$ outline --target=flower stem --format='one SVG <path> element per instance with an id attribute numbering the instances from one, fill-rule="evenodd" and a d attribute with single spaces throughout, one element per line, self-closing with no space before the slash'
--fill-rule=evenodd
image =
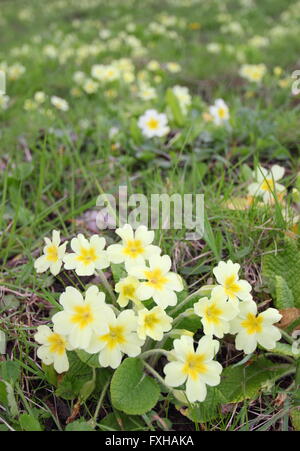
<path id="1" fill-rule="evenodd" d="M 170 313 L 172 317 L 177 311 L 182 309 L 185 305 L 189 303 L 192 298 L 196 296 L 204 297 L 208 295 L 211 292 L 212 288 L 216 285 L 208 285 L 200 288 L 196 291 L 193 293 L 192 293 L 189 295 L 172 310 L 171 309 Z"/>
<path id="2" fill-rule="evenodd" d="M 151 349 L 147 351 L 146 351 L 139 355 L 139 357 L 143 359 L 147 359 L 150 356 L 154 354 L 162 354 L 166 356 L 167 357 L 171 354 L 170 352 L 163 349 Z"/>
<path id="3" fill-rule="evenodd" d="M 280 331 L 282 335 L 289 344 L 293 344 L 294 340 L 293 339 L 288 333 L 281 329 Z"/>
<path id="4" fill-rule="evenodd" d="M 173 389 L 166 384 L 164 379 L 160 376 L 158 372 L 151 367 L 147 362 L 143 361 L 144 366 L 145 366 L 150 373 L 162 384 L 171 392 L 173 392 Z"/>
<path id="5" fill-rule="evenodd" d="M 96 408 L 95 413 L 93 417 L 94 424 L 95 422 L 96 424 L 99 413 L 100 409 L 101 409 L 102 403 L 106 394 L 110 381 L 110 379 L 109 379 L 104 386 L 102 391 L 98 402 Z"/>
<path id="6" fill-rule="evenodd" d="M 112 289 L 112 288 L 108 282 L 102 270 L 98 270 L 98 273 L 100 278 L 103 285 L 106 289 L 110 296 L 113 303 L 113 304 L 117 304 L 117 300 L 115 295 Z"/>

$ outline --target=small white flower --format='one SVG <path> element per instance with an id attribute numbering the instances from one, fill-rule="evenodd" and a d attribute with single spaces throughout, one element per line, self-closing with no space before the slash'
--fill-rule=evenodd
<path id="1" fill-rule="evenodd" d="M 250 64 L 244 64 L 241 68 L 239 74 L 243 77 L 252 82 L 259 83 L 263 78 L 266 73 L 267 69 L 265 65 L 265 64 L 252 65 Z"/>
<path id="2" fill-rule="evenodd" d="M 85 73 L 81 71 L 76 71 L 73 76 L 73 78 L 74 82 L 80 85 L 85 81 L 86 77 Z"/>
<path id="3" fill-rule="evenodd" d="M 44 254 L 40 257 L 34 262 L 34 267 L 38 273 L 46 272 L 50 267 L 50 272 L 55 276 L 60 272 L 63 260 L 66 251 L 67 241 L 60 246 L 60 232 L 55 230 L 52 233 L 52 241 L 46 237 L 44 238 L 46 245 L 43 250 Z"/>
<path id="4" fill-rule="evenodd" d="M 99 291 L 97 287 L 93 285 L 86 290 L 85 300 L 79 291 L 73 287 L 67 287 L 65 291 L 61 295 L 59 301 L 64 310 L 55 314 L 52 319 L 54 326 L 54 331 L 67 336 L 71 345 L 75 348 L 86 349 L 90 344 L 91 339 L 93 335 L 98 329 L 102 327 L 103 322 L 110 308 L 105 303 L 105 294 Z"/>
<path id="5" fill-rule="evenodd" d="M 145 84 L 141 84 L 139 88 L 138 94 L 137 94 L 139 98 L 146 101 L 149 100 L 156 98 L 156 92 L 154 88 Z"/>
<path id="6" fill-rule="evenodd" d="M 189 106 L 191 105 L 191 96 L 187 87 L 176 85 L 172 88 L 173 92 L 177 98 L 181 108 L 184 114 L 186 114 Z"/>
<path id="7" fill-rule="evenodd" d="M 207 393 L 206 385 L 213 386 L 217 386 L 220 382 L 220 375 L 222 371 L 222 366 L 217 362 L 213 360 L 215 355 L 218 350 L 219 345 L 218 341 L 214 340 L 207 336 L 202 337 L 199 342 L 196 351 L 194 349 L 194 342 L 192 337 L 187 336 L 183 336 L 179 339 L 174 340 L 174 349 L 172 353 L 175 359 L 164 367 L 164 372 L 166 376 L 165 380 L 166 384 L 172 387 L 176 387 L 186 383 L 186 394 L 189 402 L 204 401 Z"/>
<path id="8" fill-rule="evenodd" d="M 146 226 L 142 225 L 134 232 L 130 224 L 125 224 L 123 227 L 116 229 L 116 233 L 122 238 L 122 244 L 116 244 L 110 245 L 107 249 L 108 257 L 112 263 L 116 263 L 117 264 L 125 262 L 128 266 L 133 264 L 136 265 L 142 264 L 153 255 L 159 255 L 161 251 L 159 247 L 151 244 L 154 239 L 154 231 L 149 231 Z"/>
<path id="9" fill-rule="evenodd" d="M 138 125 L 142 131 L 143 135 L 148 138 L 157 137 L 162 137 L 166 135 L 169 131 L 167 116 L 163 113 L 159 113 L 153 109 L 149 109 L 140 117 L 138 121 Z"/>
<path id="10" fill-rule="evenodd" d="M 230 329 L 230 322 L 233 318 L 237 316 L 238 310 L 235 305 L 231 303 L 226 301 L 226 298 L 221 295 L 217 293 L 213 293 L 210 299 L 206 297 L 201 299 L 196 303 L 194 305 L 194 309 L 195 313 L 201 317 L 201 321 L 203 325 L 203 330 L 206 335 L 214 335 L 218 338 L 223 338 L 224 334 L 228 333 Z"/>
<path id="11" fill-rule="evenodd" d="M 212 291 L 212 295 L 222 297 L 231 301 L 238 307 L 238 300 L 249 300 L 253 298 L 250 292 L 252 288 L 250 284 L 245 280 L 240 280 L 238 273 L 240 269 L 240 265 L 229 260 L 226 262 L 222 261 L 212 270 L 217 280 L 220 285 L 216 286 Z"/>
<path id="12" fill-rule="evenodd" d="M 125 310 L 116 317 L 112 309 L 110 308 L 106 313 L 101 325 L 96 331 L 89 346 L 86 351 L 92 354 L 100 352 L 99 357 L 99 362 L 102 367 L 107 367 L 109 366 L 115 370 L 120 364 L 124 353 L 131 357 L 135 357 L 140 354 L 144 341 L 139 339 L 136 333 L 137 325 L 137 318 L 133 310 Z"/>
<path id="13" fill-rule="evenodd" d="M 138 324 L 137 333 L 140 339 L 144 339 L 148 336 L 154 340 L 158 341 L 162 340 L 164 333 L 169 331 L 172 327 L 173 318 L 167 315 L 161 307 L 157 306 L 150 310 L 144 309 L 138 311 Z"/>
<path id="14" fill-rule="evenodd" d="M 69 106 L 67 101 L 57 96 L 52 96 L 50 100 L 53 106 L 54 106 L 59 110 L 63 111 L 67 111 L 69 110 Z"/>
<path id="15" fill-rule="evenodd" d="M 136 277 L 132 276 L 128 276 L 128 277 L 121 279 L 115 286 L 115 291 L 120 294 L 119 295 L 117 300 L 118 304 L 122 307 L 126 307 L 128 305 L 129 301 L 131 301 L 135 303 L 139 302 L 138 297 L 137 299 L 136 291 L 140 284 L 139 280 Z"/>
<path id="16" fill-rule="evenodd" d="M 284 175 L 285 169 L 278 165 L 273 165 L 269 171 L 262 167 L 258 167 L 256 171 L 256 182 L 249 185 L 248 190 L 250 195 L 255 196 L 262 196 L 264 203 L 273 203 L 275 194 L 279 197 L 285 190 L 284 186 L 276 182 L 281 179 Z"/>
<path id="17" fill-rule="evenodd" d="M 89 241 L 81 234 L 71 240 L 71 247 L 74 253 L 68 254 L 63 258 L 65 265 L 65 269 L 74 269 L 79 276 L 89 276 L 94 274 L 97 269 L 103 269 L 109 266 L 109 261 L 107 257 L 107 253 L 104 249 L 106 243 L 104 238 L 97 235 L 92 236 Z"/>
<path id="18" fill-rule="evenodd" d="M 239 304 L 240 313 L 238 315 L 231 323 L 230 333 L 237 334 L 235 344 L 237 350 L 242 350 L 247 354 L 254 352 L 258 344 L 268 350 L 272 350 L 276 345 L 276 341 L 280 340 L 281 336 L 281 331 L 273 324 L 278 322 L 283 317 L 275 308 L 270 308 L 259 314 L 257 314 L 257 306 L 255 302 L 251 300 L 252 301 L 244 301 Z"/>
<path id="19" fill-rule="evenodd" d="M 183 290 L 183 285 L 181 277 L 177 274 L 173 272 L 170 272 L 171 266 L 171 258 L 167 255 L 161 256 L 157 255 L 149 257 L 149 268 L 145 265 L 135 266 L 127 268 L 129 274 L 135 276 L 140 279 L 146 279 L 140 285 L 136 291 L 137 296 L 141 301 L 146 300 L 152 297 L 155 303 L 164 309 L 170 306 L 176 305 L 177 301 L 177 296 L 175 292 L 179 292 Z"/>
<path id="20" fill-rule="evenodd" d="M 49 365 L 54 364 L 54 368 L 58 373 L 62 373 L 68 371 L 69 367 L 68 356 L 67 358 L 66 350 L 72 350 L 73 348 L 68 342 L 65 336 L 59 334 L 51 331 L 51 329 L 47 326 L 44 325 L 37 328 L 37 332 L 34 337 L 37 342 L 42 345 L 37 349 L 37 355 L 42 361 L 45 365 Z"/>
<path id="21" fill-rule="evenodd" d="M 93 77 L 100 81 L 103 81 L 105 72 L 105 67 L 104 65 L 96 64 L 97 65 L 93 65 L 91 69 L 91 73 L 92 77 Z"/>
<path id="22" fill-rule="evenodd" d="M 96 82 L 92 79 L 88 78 L 83 83 L 82 87 L 84 91 L 88 94 L 92 94 L 96 92 L 97 92 L 98 88 L 98 83 Z"/>
<path id="23" fill-rule="evenodd" d="M 46 98 L 46 94 L 42 91 L 37 91 L 34 95 L 34 100 L 39 104 L 41 104 L 45 102 Z"/>
<path id="24" fill-rule="evenodd" d="M 166 62 L 166 67 L 169 72 L 173 73 L 177 73 L 181 71 L 181 67 L 178 63 L 174 62 L 168 62 L 167 64 Z"/>
<path id="25" fill-rule="evenodd" d="M 15 63 L 7 69 L 8 79 L 9 79 L 14 81 L 18 79 L 25 73 L 26 69 L 23 65 L 19 63 Z"/>
<path id="26" fill-rule="evenodd" d="M 228 122 L 229 118 L 229 109 L 225 102 L 221 99 L 216 99 L 215 104 L 209 107 L 209 112 L 213 118 L 215 125 L 222 125 L 227 122 Z"/>

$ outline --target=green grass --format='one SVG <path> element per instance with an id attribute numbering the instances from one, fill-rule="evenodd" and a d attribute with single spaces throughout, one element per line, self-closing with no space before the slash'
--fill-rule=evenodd
<path id="1" fill-rule="evenodd" d="M 37 275 L 33 268 L 34 259 L 41 253 L 42 238 L 56 228 L 68 239 L 80 232 L 93 234 L 86 215 L 96 210 L 96 197 L 103 192 L 116 194 L 120 185 L 127 184 L 129 193 L 204 193 L 207 222 L 205 239 L 185 242 L 182 230 L 157 230 L 156 239 L 163 251 L 171 256 L 176 270 L 184 277 L 191 292 L 211 282 L 213 268 L 220 259 L 231 259 L 241 264 L 243 275 L 252 283 L 258 304 L 271 299 L 261 274 L 262 255 L 283 247 L 283 240 L 291 224 L 284 219 L 279 205 L 260 207 L 257 201 L 248 209 L 234 210 L 226 207 L 233 198 L 246 197 L 250 170 L 260 163 L 265 167 L 278 163 L 286 169 L 283 183 L 289 191 L 294 187 L 299 188 L 299 96 L 291 96 L 291 74 L 299 62 L 300 46 L 297 24 L 300 14 L 299 1 L 264 0 L 252 8 L 242 1 L 208 2 L 179 1 L 119 0 L 52 1 L 45 3 L 33 0 L 29 2 L 1 2 L 0 69 L 20 62 L 27 70 L 17 81 L 7 80 L 8 109 L 0 111 L 0 326 L 7 336 L 7 347 L 0 359 L 17 361 L 22 369 L 13 386 L 17 412 L 13 414 L 0 397 L 0 429 L 27 429 L 25 413 L 36 419 L 47 430 L 63 430 L 76 402 L 63 400 L 56 396 L 54 385 L 47 380 L 35 353 L 36 345 L 32 338 L 37 326 L 48 319 L 64 286 L 60 279 L 45 274 Z M 123 419 L 124 429 L 227 430 L 290 430 L 299 428 L 299 419 L 291 421 L 290 414 L 297 386 L 290 375 L 271 387 L 264 388 L 255 399 L 224 406 L 222 415 L 200 425 L 191 421 L 164 401 L 156 409 L 138 418 Z M 92 64 L 105 64 L 120 58 L 130 58 L 136 75 L 153 59 L 161 63 L 156 85 L 152 73 L 146 71 L 159 96 L 152 101 L 139 100 L 129 85 L 114 83 L 90 95 L 80 90 L 80 96 L 73 96 L 72 89 L 78 87 L 72 77 L 77 70 L 89 76 Z M 171 120 L 171 130 L 178 135 L 167 140 L 146 140 L 136 133 L 136 120 L 148 108 L 166 111 L 166 90 L 177 84 L 188 87 L 192 96 L 192 107 L 183 127 Z M 217 98 L 223 98 L 230 109 L 230 128 L 215 127 L 201 116 Z M 238 76 L 242 63 L 267 65 L 267 73 L 261 85 L 252 84 Z M 32 111 L 24 110 L 24 103 L 38 91 L 44 91 L 48 97 L 45 104 Z M 94 396 L 82 403 L 79 416 L 87 421 L 94 417 L 98 399 Z M 241 356 L 233 352 L 231 344 L 224 343 L 222 351 L 222 364 L 236 363 Z M 106 429 L 101 423 L 105 415 L 113 412 L 109 398 L 104 391 L 102 407 L 96 420 L 101 431 Z M 148 25 L 152 22 L 161 23 L 162 14 L 175 19 L 160 36 Z M 53 94 L 69 101 L 69 112 L 57 111 L 48 101 Z M 259 48 L 248 43 L 255 35 L 269 38 L 266 47 Z M 131 47 L 127 36 L 122 36 L 127 29 L 141 44 L 138 52 Z M 181 71 L 172 75 L 165 67 L 166 62 L 179 62 Z M 117 148 L 109 135 L 109 128 L 119 127 Z M 222 47 L 219 54 L 207 51 L 207 44 L 217 42 Z M 240 34 L 225 30 L 232 22 L 242 25 Z M 57 50 L 54 58 L 46 57 L 44 50 L 49 44 Z M 296 216 L 298 209 L 288 192 L 287 201 Z M 101 40 L 98 33 L 106 29 L 112 33 L 107 40 Z M 103 233 L 110 244 L 115 239 L 112 231 Z M 98 49 L 96 53 L 83 54 L 94 45 Z M 280 77 L 273 73 L 278 65 L 282 70 Z M 287 80 L 286 88 L 279 85 L 279 80 Z M 284 400 L 282 404 L 274 402 L 280 395 Z M 109 90 L 115 90 L 116 96 L 111 98 Z"/>

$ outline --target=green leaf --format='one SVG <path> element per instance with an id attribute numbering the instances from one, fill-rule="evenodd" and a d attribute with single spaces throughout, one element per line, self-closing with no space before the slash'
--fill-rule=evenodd
<path id="1" fill-rule="evenodd" d="M 22 414 L 19 418 L 20 425 L 23 431 L 42 431 L 42 428 L 39 422 L 36 418 L 31 415 L 27 414 Z"/>
<path id="2" fill-rule="evenodd" d="M 293 351 L 293 349 L 292 345 L 285 343 L 277 342 L 275 347 L 276 348 L 272 349 L 272 353 L 276 353 L 284 355 L 293 357 L 296 359 L 300 357 L 300 355 L 296 355 Z"/>
<path id="3" fill-rule="evenodd" d="M 262 261 L 262 274 L 273 297 L 276 298 L 276 276 L 279 276 L 284 279 L 288 288 L 293 296 L 294 302 L 294 307 L 300 308 L 300 252 L 295 241 L 287 237 L 284 242 L 284 249 L 277 252 L 278 253 L 264 255 Z M 288 291 L 283 286 L 279 289 L 280 295 L 283 295 L 285 289 L 285 293 Z M 288 293 L 289 299 L 288 303 L 291 303 L 291 298 Z"/>
<path id="4" fill-rule="evenodd" d="M 28 162 L 24 162 L 24 163 L 19 164 L 15 169 L 12 174 L 12 178 L 13 178 L 16 180 L 20 181 L 24 180 L 29 177 L 32 172 L 34 168 L 34 166 L 32 163 Z"/>
<path id="5" fill-rule="evenodd" d="M 171 111 L 172 114 L 175 122 L 178 126 L 182 127 L 183 126 L 185 122 L 185 118 L 182 112 L 180 105 L 176 96 L 172 90 L 168 88 L 166 95 L 166 102 Z"/>
<path id="6" fill-rule="evenodd" d="M 143 370 L 143 364 L 141 360 L 137 358 L 126 358 L 115 372 L 112 378 L 110 390 L 112 403 L 115 408 L 128 414 L 137 415 L 141 415 L 149 411 L 156 405 L 160 393 L 159 386 L 156 381 L 145 374 Z"/>
<path id="7" fill-rule="evenodd" d="M 186 412 L 188 418 L 195 422 L 202 423 L 210 421 L 218 417 L 220 413 L 220 408 L 221 404 L 226 403 L 226 400 L 224 396 L 218 388 L 219 387 L 207 387 L 207 396 L 204 402 L 195 404 L 188 408 Z"/>
<path id="8" fill-rule="evenodd" d="M 130 122 L 130 134 L 135 144 L 139 145 L 142 141 L 142 136 L 141 131 L 138 126 L 137 123 L 137 122 L 133 117 Z"/>
<path id="9" fill-rule="evenodd" d="M 116 284 L 121 280 L 119 279 L 125 278 L 127 274 L 123 264 L 115 264 L 111 263 L 111 268 L 115 284 Z"/>
<path id="10" fill-rule="evenodd" d="M 56 395 L 63 398 L 67 400 L 71 400 L 79 396 L 82 388 L 84 384 L 92 379 L 92 369 L 81 361 L 75 352 L 69 352 L 68 355 L 70 366 L 69 370 L 63 377 L 62 381 L 60 382 L 56 391 Z"/>
<path id="11" fill-rule="evenodd" d="M 9 383 L 5 381 L 0 381 L 0 403 L 1 403 L 9 408 L 10 413 L 12 417 L 16 417 L 19 413 L 17 403 L 15 398 L 13 386 Z"/>
<path id="12" fill-rule="evenodd" d="M 7 295 L 3 297 L 2 304 L 3 310 L 17 309 L 19 307 L 20 303 L 16 296 L 12 295 Z"/>
<path id="13" fill-rule="evenodd" d="M 287 283 L 283 277 L 276 275 L 275 278 L 276 295 L 275 304 L 278 309 L 294 308 L 294 297 L 292 292 L 288 286 Z"/>
<path id="14" fill-rule="evenodd" d="M 291 409 L 290 414 L 291 421 L 294 429 L 296 431 L 300 431 L 300 412 L 299 407 L 294 407 L 296 408 Z"/>
<path id="15" fill-rule="evenodd" d="M 43 363 L 42 362 L 42 367 L 46 380 L 51 384 L 55 386 L 57 386 L 57 374 L 52 363 L 52 365 L 46 365 Z"/>
<path id="16" fill-rule="evenodd" d="M 65 431 L 94 431 L 94 428 L 87 422 L 83 420 L 77 420 L 71 423 L 66 426 Z"/>
<path id="17" fill-rule="evenodd" d="M 254 363 L 241 366 L 229 366 L 223 371 L 221 383 L 218 388 L 226 400 L 227 403 L 238 402 L 248 399 L 255 399 L 263 387 L 273 383 L 287 371 L 288 365 L 283 364 L 281 365 L 276 365 L 264 357 L 260 357 Z"/>
<path id="18" fill-rule="evenodd" d="M 75 351 L 80 360 L 87 365 L 92 368 L 100 368 L 101 366 L 99 362 L 99 354 L 90 354 L 86 352 L 83 350 L 77 350 Z"/>
<path id="19" fill-rule="evenodd" d="M 146 429 L 145 425 L 138 416 L 129 416 L 117 411 L 110 413 L 104 418 L 100 421 L 99 426 L 102 431 L 133 431 L 144 430 Z"/>
<path id="20" fill-rule="evenodd" d="M 4 361 L 0 363 L 0 378 L 9 383 L 12 385 L 14 385 L 20 377 L 21 375 L 21 368 L 18 362 L 12 361 Z"/>
<path id="21" fill-rule="evenodd" d="M 216 418 L 220 415 L 220 409 L 222 404 L 235 403 L 240 402 L 246 399 L 255 399 L 263 388 L 271 385 L 287 371 L 287 365 L 276 365 L 264 357 L 260 357 L 258 360 L 250 365 L 232 366 L 227 367 L 223 372 L 221 382 L 217 387 L 207 387 L 207 396 L 204 402 L 194 404 L 187 409 L 187 416 L 193 421 L 200 423 L 210 421 Z"/>
<path id="22" fill-rule="evenodd" d="M 93 392 L 95 390 L 96 384 L 96 380 L 95 375 L 92 376 L 94 377 L 90 380 L 84 383 L 80 390 L 80 400 L 83 402 L 85 402 Z"/>

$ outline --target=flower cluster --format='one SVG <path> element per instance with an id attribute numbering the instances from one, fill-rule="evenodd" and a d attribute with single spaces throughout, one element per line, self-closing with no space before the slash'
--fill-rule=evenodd
<path id="1" fill-rule="evenodd" d="M 81 349 L 91 354 L 98 353 L 100 365 L 115 368 L 120 365 L 123 354 L 133 357 L 138 355 L 147 337 L 157 341 L 162 340 L 164 333 L 171 329 L 173 320 L 165 311 L 166 307 L 177 305 L 177 293 L 183 290 L 183 284 L 180 276 L 171 271 L 171 259 L 166 255 L 161 255 L 161 249 L 153 244 L 154 232 L 141 225 L 134 233 L 131 226 L 127 224 L 116 231 L 122 242 L 110 246 L 105 250 L 105 238 L 94 235 L 88 240 L 81 234 L 71 240 L 72 253 L 66 253 L 67 242 L 60 244 L 60 233 L 53 230 L 52 239 L 45 238 L 44 254 L 36 260 L 34 265 L 38 273 L 49 269 L 53 275 L 58 275 L 64 263 L 64 270 L 74 269 L 78 276 L 86 276 L 95 274 L 113 263 L 123 265 L 128 274 L 119 280 L 115 287 L 115 291 L 118 295 L 115 305 L 109 304 L 104 293 L 100 291 L 94 284 L 88 288 L 84 297 L 76 288 L 68 286 L 60 297 L 61 310 L 53 316 L 53 333 L 46 325 L 39 328 L 36 339 L 42 346 L 37 354 L 47 364 L 53 363 L 57 372 L 67 371 L 68 365 L 66 350 Z M 153 305 L 148 309 L 141 302 L 153 298 Z M 133 306 L 120 312 L 119 308 L 127 307 L 130 302 Z"/>
<path id="2" fill-rule="evenodd" d="M 172 263 L 169 255 L 161 255 L 161 248 L 153 244 L 154 232 L 141 225 L 134 231 L 128 223 L 115 231 L 121 242 L 106 247 L 105 239 L 95 234 L 89 240 L 81 234 L 71 240 L 71 253 L 66 252 L 67 242 L 61 244 L 59 231 L 53 231 L 52 240 L 45 238 L 44 254 L 35 261 L 35 267 L 38 272 L 49 270 L 56 276 L 64 265 L 64 270 L 74 270 L 77 276 L 91 276 L 98 273 L 107 291 L 100 291 L 98 286 L 90 285 L 83 294 L 72 286 L 67 286 L 59 299 L 61 310 L 52 316 L 53 332 L 47 325 L 39 326 L 35 338 L 40 345 L 37 352 L 39 358 L 47 365 L 53 364 L 56 371 L 61 374 L 69 369 L 67 351 L 82 350 L 90 354 L 97 354 L 100 366 L 115 369 L 120 365 L 124 356 L 136 357 L 143 354 L 160 352 L 168 336 L 179 336 L 174 341 L 172 351 L 165 351 L 169 361 L 164 368 L 165 384 L 171 389 L 186 384 L 186 396 L 189 402 L 202 401 L 206 398 L 206 385 L 215 386 L 219 384 L 222 367 L 215 359 L 221 343 L 213 337 L 222 339 L 226 333 L 236 334 L 236 349 L 251 354 L 259 344 L 268 350 L 274 348 L 281 335 L 275 324 L 281 317 L 277 310 L 270 308 L 258 315 L 256 303 L 252 299 L 251 286 L 247 281 L 239 278 L 240 265 L 229 260 L 220 262 L 213 270 L 217 283 L 212 287 L 210 298 L 202 298 L 195 303 L 193 309 L 184 309 L 187 303 L 184 299 L 179 305 L 182 313 L 177 316 L 178 293 L 184 289 L 182 278 L 171 270 Z M 195 315 L 199 317 L 199 329 L 203 328 L 203 334 L 195 351 L 193 333 L 173 328 L 182 316 Z M 123 277 L 118 280 L 113 291 L 101 270 L 107 268 L 112 264 L 121 265 Z"/>
<path id="3" fill-rule="evenodd" d="M 213 271 L 218 283 L 212 290 L 210 298 L 202 298 L 194 304 L 194 311 L 201 319 L 204 335 L 199 341 L 196 351 L 195 351 L 192 337 L 184 336 L 174 341 L 174 348 L 172 352 L 172 361 L 165 366 L 164 370 L 167 384 L 173 387 L 181 386 L 186 380 L 186 394 L 189 402 L 202 401 L 206 398 L 206 385 L 215 386 L 219 384 L 222 367 L 219 363 L 213 360 L 219 348 L 219 342 L 213 338 L 214 336 L 220 339 L 226 334 L 236 334 L 235 345 L 237 350 L 242 350 L 247 354 L 253 353 L 258 344 L 269 350 L 273 349 L 281 336 L 279 329 L 273 325 L 280 320 L 281 316 L 275 308 L 270 308 L 257 315 L 257 305 L 253 300 L 250 293 L 251 287 L 247 281 L 240 279 L 238 274 L 240 265 L 229 260 L 226 262 L 221 261 Z"/>

